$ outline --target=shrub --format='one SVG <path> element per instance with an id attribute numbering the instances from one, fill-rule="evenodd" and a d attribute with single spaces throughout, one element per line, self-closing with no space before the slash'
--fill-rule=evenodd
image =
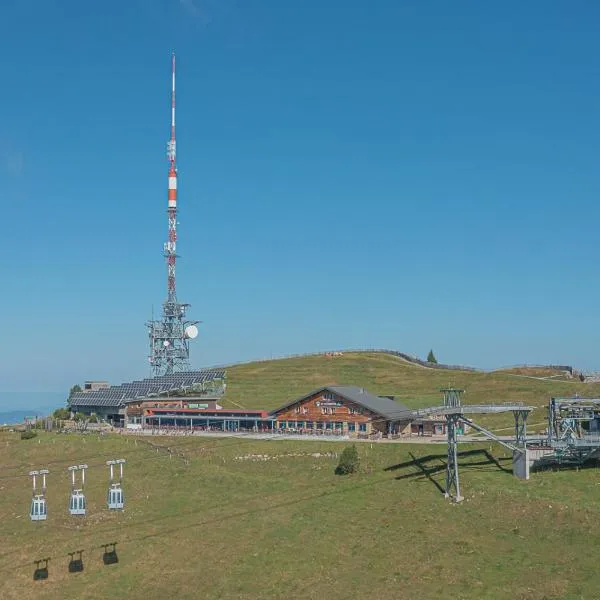
<path id="1" fill-rule="evenodd" d="M 37 433 L 34 431 L 30 430 L 26 430 L 22 432 L 21 431 L 21 436 L 20 436 L 22 440 L 31 439 L 37 437 Z"/>
<path id="2" fill-rule="evenodd" d="M 64 420 L 68 420 L 69 419 L 71 414 L 69 409 L 67 408 L 59 408 L 54 411 L 53 416 L 56 419 Z"/>
<path id="3" fill-rule="evenodd" d="M 358 470 L 360 462 L 356 446 L 354 445 L 345 448 L 341 455 L 339 463 L 336 468 L 335 473 L 338 475 L 343 475 L 355 473 Z"/>

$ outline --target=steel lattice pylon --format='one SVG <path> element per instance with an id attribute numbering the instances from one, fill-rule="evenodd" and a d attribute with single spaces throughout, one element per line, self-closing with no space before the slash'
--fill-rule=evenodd
<path id="1" fill-rule="evenodd" d="M 526 446 L 527 434 L 526 422 L 530 411 L 524 410 L 516 410 L 513 412 L 515 421 L 515 441 L 517 445 L 521 445 Z"/>
<path id="2" fill-rule="evenodd" d="M 446 415 L 447 439 L 448 443 L 445 494 L 445 498 L 452 498 L 455 502 L 459 502 L 463 500 L 460 491 L 460 487 L 458 465 L 456 428 L 460 420 L 459 416 L 455 414 Z"/>
<path id="3" fill-rule="evenodd" d="M 154 375 L 160 375 L 189 370 L 189 340 L 197 335 L 196 325 L 199 321 L 186 321 L 186 311 L 189 305 L 178 302 L 176 291 L 176 263 L 177 255 L 176 251 L 177 235 L 177 177 L 176 154 L 175 119 L 175 55 L 172 59 L 172 99 L 171 122 L 171 137 L 168 145 L 167 154 L 170 165 L 168 179 L 168 240 L 164 245 L 164 254 L 167 264 L 167 299 L 163 304 L 163 314 L 161 320 L 152 320 L 146 324 L 149 330 L 150 350 L 149 362 Z"/>
<path id="4" fill-rule="evenodd" d="M 454 499 L 455 503 L 463 500 L 460 491 L 460 485 L 458 468 L 457 437 L 456 429 L 460 421 L 460 415 L 458 414 L 446 414 L 447 443 L 448 441 L 447 452 L 446 483 L 445 488 L 445 497 Z M 465 390 L 451 388 L 441 390 L 444 395 L 444 406 L 447 408 L 461 408 L 461 395 Z"/>

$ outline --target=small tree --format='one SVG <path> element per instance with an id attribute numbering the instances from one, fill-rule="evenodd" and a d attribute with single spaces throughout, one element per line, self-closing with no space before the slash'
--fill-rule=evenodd
<path id="1" fill-rule="evenodd" d="M 53 417 L 56 419 L 61 420 L 66 420 L 70 418 L 70 413 L 69 409 L 65 408 L 58 408 L 60 409 L 56 409 L 53 413 Z"/>
<path id="2" fill-rule="evenodd" d="M 356 446 L 354 445 L 345 448 L 341 455 L 339 463 L 334 471 L 338 475 L 343 475 L 355 473 L 358 469 L 360 464 L 360 460 Z"/>
<path id="3" fill-rule="evenodd" d="M 74 394 L 82 391 L 82 389 L 77 383 L 70 388 L 69 394 L 69 398 L 71 398 Z"/>
<path id="4" fill-rule="evenodd" d="M 438 362 L 433 352 L 433 350 L 430 350 L 428 355 L 427 358 L 427 362 L 434 364 L 437 364 Z"/>

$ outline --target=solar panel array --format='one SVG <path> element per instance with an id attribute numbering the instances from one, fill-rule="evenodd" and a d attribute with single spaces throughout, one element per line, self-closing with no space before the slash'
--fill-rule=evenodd
<path id="1" fill-rule="evenodd" d="M 72 395 L 69 401 L 71 406 L 92 406 L 117 407 L 123 405 L 126 401 L 185 390 L 197 385 L 206 384 L 225 379 L 225 370 L 206 370 L 183 372 L 139 380 L 95 391 L 79 392 Z"/>

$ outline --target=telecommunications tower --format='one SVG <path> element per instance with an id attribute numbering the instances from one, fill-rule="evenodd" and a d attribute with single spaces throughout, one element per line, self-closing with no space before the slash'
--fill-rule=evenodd
<path id="1" fill-rule="evenodd" d="M 167 264 L 167 297 L 163 305 L 162 320 L 152 320 L 146 324 L 149 330 L 150 350 L 149 362 L 154 375 L 166 375 L 181 371 L 189 370 L 189 340 L 198 336 L 197 321 L 186 320 L 186 310 L 191 305 L 178 302 L 176 292 L 176 275 L 177 207 L 177 180 L 175 118 L 175 54 L 172 58 L 171 134 L 167 147 L 167 156 L 169 161 L 168 186 L 168 240 L 164 245 L 164 254 Z"/>

